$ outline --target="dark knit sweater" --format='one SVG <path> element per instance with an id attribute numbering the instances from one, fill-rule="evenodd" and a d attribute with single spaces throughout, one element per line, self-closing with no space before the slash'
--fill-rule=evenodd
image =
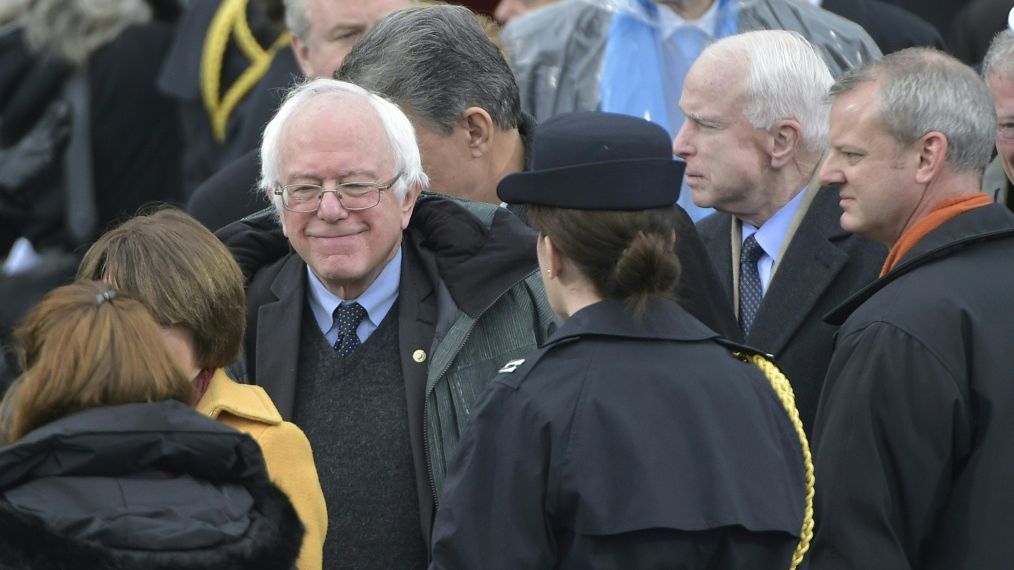
<path id="1" fill-rule="evenodd" d="M 304 306 L 295 399 L 294 421 L 303 430 L 311 443 L 328 511 L 328 529 L 324 550 L 324 568 L 425 568 L 426 547 L 420 532 L 418 499 L 407 423 L 406 398 L 398 350 L 398 306 L 397 302 L 380 325 L 356 351 L 344 359 L 338 358 L 317 326 L 308 307 Z"/>

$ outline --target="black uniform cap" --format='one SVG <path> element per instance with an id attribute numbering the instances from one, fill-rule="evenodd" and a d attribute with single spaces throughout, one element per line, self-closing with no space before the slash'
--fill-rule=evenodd
<path id="1" fill-rule="evenodd" d="M 662 127 L 637 117 L 603 112 L 576 112 L 554 116 L 537 127 L 534 138 L 531 170 L 508 175 L 497 185 L 498 198 L 507 203 L 533 204 L 572 209 L 613 210 L 636 210 L 662 207 L 674 204 L 679 195 L 685 163 L 673 159 L 670 137 Z"/>

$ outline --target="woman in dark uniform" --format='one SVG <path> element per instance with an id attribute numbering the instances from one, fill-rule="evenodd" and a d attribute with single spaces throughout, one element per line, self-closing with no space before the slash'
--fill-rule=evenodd
<path id="1" fill-rule="evenodd" d="M 531 223 L 539 232 L 537 250 L 548 300 L 564 323 L 542 349 L 526 358 L 506 363 L 476 406 L 448 474 L 434 527 L 432 568 L 461 569 L 614 568 L 619 569 L 794 568 L 804 555 L 812 525 L 812 466 L 787 382 L 764 358 L 724 341 L 666 296 L 680 274 L 674 251 L 674 210 L 684 164 L 674 162 L 665 130 L 641 119 L 603 113 L 574 113 L 549 119 L 536 133 L 533 171 L 508 176 L 497 188 L 502 201 L 528 204 Z"/>

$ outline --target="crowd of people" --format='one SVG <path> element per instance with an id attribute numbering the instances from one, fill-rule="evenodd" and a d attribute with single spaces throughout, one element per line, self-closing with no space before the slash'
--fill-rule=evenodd
<path id="1" fill-rule="evenodd" d="M 1014 358 L 1006 334 L 1014 324 L 1014 13 L 982 29 L 992 41 L 977 62 L 970 41 L 952 55 L 935 26 L 895 4 L 740 0 L 520 0 L 500 2 L 494 21 L 465 7 L 418 0 L 14 0 L 0 11 L 0 385 L 0 569 L 109 568 L 752 569 L 1001 569 L 1014 564 L 1014 494 L 1007 489 L 1014 475 Z M 987 8 L 970 2 L 961 23 Z"/>

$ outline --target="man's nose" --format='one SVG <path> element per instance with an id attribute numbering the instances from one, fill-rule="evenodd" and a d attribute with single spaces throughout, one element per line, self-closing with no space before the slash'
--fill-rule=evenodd
<path id="1" fill-rule="evenodd" d="M 685 121 L 683 125 L 680 129 L 673 141 L 672 150 L 674 155 L 678 156 L 684 160 L 692 153 L 693 149 L 687 140 L 688 137 L 686 133 L 687 127 Z"/>
<path id="2" fill-rule="evenodd" d="M 320 202 L 317 212 L 318 217 L 327 221 L 336 221 L 344 218 L 348 216 L 348 211 L 342 206 L 340 201 L 336 192 L 332 191 L 326 191 L 321 195 Z"/>
<path id="3" fill-rule="evenodd" d="M 818 178 L 822 186 L 843 186 L 846 180 L 844 174 L 838 166 L 834 157 L 828 156 L 823 163 L 818 174 Z"/>

